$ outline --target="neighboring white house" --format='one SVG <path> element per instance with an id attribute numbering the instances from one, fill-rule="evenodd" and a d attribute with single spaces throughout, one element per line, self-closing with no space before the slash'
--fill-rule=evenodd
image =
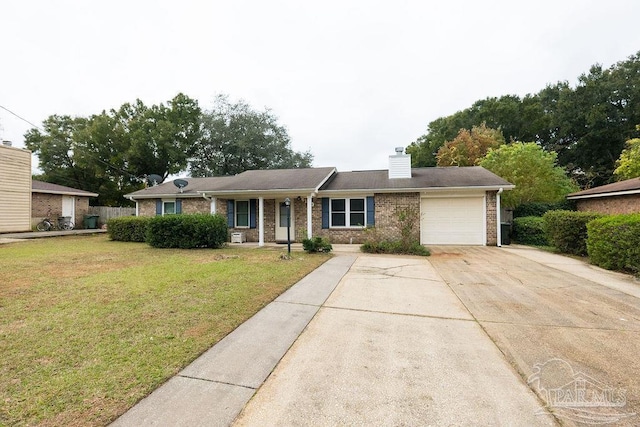
<path id="1" fill-rule="evenodd" d="M 31 227 L 31 152 L 27 150 L 11 147 L 9 143 L 4 142 L 0 147 L 0 232 L 14 232 L 29 231 Z"/>

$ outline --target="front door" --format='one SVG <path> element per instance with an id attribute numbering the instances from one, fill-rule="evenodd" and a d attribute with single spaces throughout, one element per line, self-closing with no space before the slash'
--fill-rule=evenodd
<path id="1" fill-rule="evenodd" d="M 287 208 L 283 200 L 278 200 L 280 201 L 276 201 L 276 221 L 275 236 L 277 242 L 287 242 Z M 295 241 L 294 236 L 295 236 L 294 229 L 294 214 L 293 203 L 291 203 L 290 208 L 291 209 L 290 216 L 291 219 L 290 224 L 290 231 L 291 241 Z"/>
<path id="2" fill-rule="evenodd" d="M 70 217 L 72 222 L 76 221 L 75 220 L 75 198 L 72 196 L 62 196 L 62 215 L 60 216 L 66 217 Z"/>

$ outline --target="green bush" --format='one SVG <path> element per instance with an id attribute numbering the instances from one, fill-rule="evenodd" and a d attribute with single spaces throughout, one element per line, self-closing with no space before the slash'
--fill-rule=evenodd
<path id="1" fill-rule="evenodd" d="M 549 244 L 546 238 L 544 224 L 544 220 L 542 217 L 534 216 L 529 216 L 523 217 L 514 218 L 513 223 L 513 240 L 522 244 L 540 246 L 545 246 Z"/>
<path id="2" fill-rule="evenodd" d="M 129 242 L 145 242 L 147 229 L 150 217 L 145 217 L 127 216 L 109 219 L 107 223 L 107 232 L 111 240 Z"/>
<path id="3" fill-rule="evenodd" d="M 576 203 L 572 200 L 565 200 L 555 203 L 540 203 L 538 202 L 524 203 L 516 207 L 513 212 L 513 218 L 534 216 L 537 217 L 542 217 L 547 211 L 558 210 L 563 210 L 576 211 Z"/>
<path id="4" fill-rule="evenodd" d="M 227 222 L 225 218 L 220 215 L 200 214 L 192 214 L 188 215 L 170 215 L 151 217 L 147 229 L 146 240 L 151 246 L 159 248 L 180 248 L 184 249 L 199 248 L 219 248 L 226 244 L 228 232 Z"/>
<path id="5" fill-rule="evenodd" d="M 303 249 L 307 252 L 311 253 L 322 252 L 329 252 L 333 250 L 332 246 L 328 240 L 318 236 L 311 239 L 306 238 L 302 240 Z"/>
<path id="6" fill-rule="evenodd" d="M 360 248 L 362 252 L 368 253 L 391 254 L 401 254 L 425 256 L 429 256 L 430 252 L 426 247 L 422 246 L 419 242 L 415 241 L 410 243 L 405 243 L 400 240 L 391 241 L 389 240 L 378 241 L 372 240 L 364 243 Z"/>
<path id="7" fill-rule="evenodd" d="M 587 223 L 595 219 L 603 217 L 603 214 L 592 212 L 577 212 L 562 210 L 546 212 L 543 217 L 545 225 L 545 234 L 549 243 L 561 252 L 583 256 L 587 254 L 587 248 L 586 244 L 587 236 Z"/>
<path id="8" fill-rule="evenodd" d="M 640 273 L 640 214 L 630 214 L 626 215 L 618 215 L 596 219 L 587 224 L 588 235 L 587 242 L 587 248 L 590 261 L 594 264 L 607 269 L 626 271 L 636 274 Z"/>

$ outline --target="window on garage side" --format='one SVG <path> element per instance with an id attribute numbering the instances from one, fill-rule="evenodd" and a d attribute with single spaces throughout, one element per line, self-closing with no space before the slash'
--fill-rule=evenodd
<path id="1" fill-rule="evenodd" d="M 344 199 L 331 199 L 330 204 L 330 209 L 331 227 L 364 227 L 366 224 L 366 208 L 365 198 L 346 198 Z"/>

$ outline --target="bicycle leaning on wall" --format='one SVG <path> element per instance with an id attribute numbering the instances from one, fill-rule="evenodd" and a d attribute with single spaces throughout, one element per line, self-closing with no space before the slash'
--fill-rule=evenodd
<path id="1" fill-rule="evenodd" d="M 36 226 L 37 230 L 40 231 L 66 230 L 72 230 L 74 227 L 74 223 L 68 220 L 64 217 L 60 217 L 56 223 L 51 218 L 51 209 L 49 209 L 45 218 L 40 222 Z"/>

